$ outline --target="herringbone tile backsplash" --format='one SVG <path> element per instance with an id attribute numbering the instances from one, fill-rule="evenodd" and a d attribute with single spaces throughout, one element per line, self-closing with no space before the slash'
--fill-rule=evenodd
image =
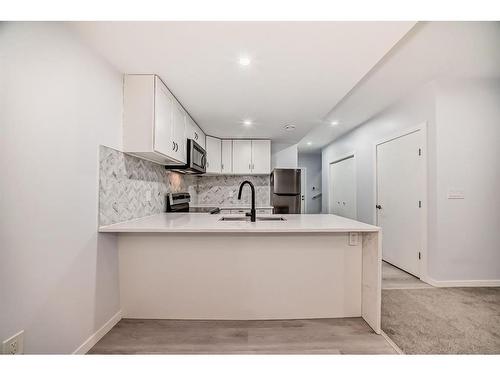
<path id="1" fill-rule="evenodd" d="M 105 146 L 100 146 L 99 212 L 99 225 L 108 225 L 159 213 L 166 211 L 166 195 L 170 192 L 190 192 L 192 205 L 211 205 L 219 207 L 250 205 L 250 191 L 247 189 L 240 202 L 237 198 L 237 194 L 240 184 L 245 180 L 253 181 L 256 191 L 256 202 L 258 206 L 269 206 L 270 185 L 269 176 L 234 176 L 229 175 L 213 176 L 191 176 L 165 170 L 164 166 L 135 157 Z M 147 191 L 151 192 L 151 201 L 147 201 Z"/>
<path id="2" fill-rule="evenodd" d="M 99 193 L 99 219 L 100 225 L 107 225 L 142 217 L 166 211 L 166 196 L 168 192 L 188 191 L 183 176 L 175 172 L 169 172 L 165 170 L 164 166 L 141 159 L 104 146 L 100 146 L 100 170 Z M 151 194 L 151 199 L 148 203 L 146 196 L 149 190 Z"/>

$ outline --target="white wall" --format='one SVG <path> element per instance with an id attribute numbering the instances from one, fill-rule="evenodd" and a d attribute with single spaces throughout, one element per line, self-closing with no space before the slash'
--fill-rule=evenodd
<path id="1" fill-rule="evenodd" d="M 357 172 L 357 206 L 358 220 L 375 224 L 375 177 L 374 144 L 378 141 L 415 126 L 423 122 L 427 122 L 428 200 L 428 255 L 427 264 L 429 277 L 435 281 L 490 280 L 500 280 L 500 253 L 497 248 L 500 241 L 500 195 L 500 169 L 497 164 L 500 159 L 500 80 L 496 78 L 474 80 L 462 78 L 451 81 L 440 81 L 429 84 L 385 110 L 361 126 L 333 142 L 322 150 L 323 178 L 323 211 L 328 212 L 328 164 L 354 150 Z M 449 188 L 465 189 L 465 200 L 448 200 L 446 194 Z"/>
<path id="2" fill-rule="evenodd" d="M 434 95 L 433 85 L 427 85 L 418 91 L 396 103 L 369 121 L 333 142 L 322 150 L 322 170 L 323 212 L 328 212 L 329 202 L 328 178 L 329 170 L 329 164 L 354 152 L 355 156 L 357 183 L 357 217 L 359 221 L 375 224 L 375 172 L 374 167 L 375 159 L 374 148 L 377 141 L 389 137 L 402 130 L 412 128 L 427 121 L 429 142 L 434 143 Z"/>
<path id="3" fill-rule="evenodd" d="M 306 168 L 306 214 L 317 214 L 321 213 L 322 207 L 322 197 L 315 199 L 312 198 L 320 193 L 322 188 L 322 157 L 320 153 L 314 154 L 300 153 L 298 159 L 298 164 L 299 168 Z"/>
<path id="4" fill-rule="evenodd" d="M 297 144 L 289 145 L 291 144 L 272 143 L 271 160 L 272 169 L 277 168 L 297 168 L 298 164 L 298 148 Z"/>
<path id="5" fill-rule="evenodd" d="M 481 280 L 500 279 L 500 90 L 500 78 L 494 79 L 480 79 L 442 82 L 437 87 L 436 113 L 437 135 L 437 222 L 438 226 L 434 257 L 435 262 L 431 263 L 431 273 L 437 280 Z M 465 200 L 450 200 L 446 198 L 449 187 L 463 189 L 465 194 Z"/>
<path id="6" fill-rule="evenodd" d="M 119 310 L 118 263 L 115 237 L 97 234 L 98 176 L 98 144 L 121 148 L 122 76 L 79 42 L 62 23 L 1 23 L 0 28 L 0 167 L 2 171 L 0 182 L 0 302 L 0 339 L 4 339 L 20 330 L 25 329 L 25 353 L 71 353 Z"/>

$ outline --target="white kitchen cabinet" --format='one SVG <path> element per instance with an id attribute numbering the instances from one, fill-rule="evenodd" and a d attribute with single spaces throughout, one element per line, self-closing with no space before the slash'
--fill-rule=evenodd
<path id="1" fill-rule="evenodd" d="M 233 173 L 238 174 L 267 174 L 271 172 L 271 140 L 233 140 Z"/>
<path id="2" fill-rule="evenodd" d="M 221 172 L 221 139 L 209 136 L 206 136 L 206 148 L 207 160 L 206 171 L 207 173 L 220 174 Z"/>
<path id="3" fill-rule="evenodd" d="M 154 134 L 153 149 L 163 155 L 174 156 L 175 144 L 172 136 L 173 108 L 173 97 L 165 86 L 157 83 L 155 91 L 155 104 L 154 125 Z"/>
<path id="4" fill-rule="evenodd" d="M 204 133 L 199 126 L 195 123 L 193 119 L 188 115 L 187 117 L 186 130 L 186 136 L 188 139 L 192 139 L 201 146 L 205 149 L 206 148 L 205 141 L 205 135 Z"/>
<path id="5" fill-rule="evenodd" d="M 168 165 L 184 164 L 186 160 L 186 136 L 185 132 L 186 122 L 186 114 L 184 110 L 158 76 L 152 75 L 124 75 L 123 138 L 123 146 L 124 152 L 158 163 Z"/>
<path id="6" fill-rule="evenodd" d="M 231 140 L 222 140 L 221 143 L 221 173 L 225 174 L 234 172 L 233 171 L 232 162 L 233 157 L 232 154 L 232 145 L 233 141 Z"/>
<path id="7" fill-rule="evenodd" d="M 251 174 L 269 174 L 271 171 L 271 140 L 252 140 L 252 165 Z"/>
<path id="8" fill-rule="evenodd" d="M 252 156 L 252 140 L 233 140 L 232 155 L 233 173 L 238 174 L 251 174 Z"/>
<path id="9" fill-rule="evenodd" d="M 187 145 L 186 128 L 186 120 L 187 114 L 179 103 L 175 100 L 174 104 L 173 129 L 173 134 L 172 138 L 175 143 L 175 148 L 174 150 L 176 159 L 181 161 L 185 163 L 187 160 L 187 156 L 186 149 Z"/>

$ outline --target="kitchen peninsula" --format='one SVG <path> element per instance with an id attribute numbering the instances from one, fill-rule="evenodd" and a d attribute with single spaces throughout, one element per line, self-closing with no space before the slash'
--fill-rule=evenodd
<path id="1" fill-rule="evenodd" d="M 288 319 L 311 318 L 363 317 L 376 333 L 380 333 L 381 293 L 381 233 L 378 227 L 333 215 L 262 215 L 253 223 L 237 215 L 213 215 L 186 213 L 162 213 L 124 222 L 100 227 L 99 231 L 118 235 L 120 270 L 120 291 L 123 316 L 129 318 L 184 319 Z"/>

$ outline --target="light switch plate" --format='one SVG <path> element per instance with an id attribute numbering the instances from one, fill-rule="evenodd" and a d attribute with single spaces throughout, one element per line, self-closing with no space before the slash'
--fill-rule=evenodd
<path id="1" fill-rule="evenodd" d="M 151 192 L 152 191 L 148 190 L 146 192 L 146 201 L 149 202 L 151 201 Z"/>
<path id="2" fill-rule="evenodd" d="M 354 246 L 358 245 L 358 233 L 356 232 L 349 232 L 349 244 L 350 246 Z"/>
<path id="3" fill-rule="evenodd" d="M 465 198 L 463 189 L 451 188 L 449 190 L 448 188 L 447 199 L 463 199 Z"/>
<path id="4" fill-rule="evenodd" d="M 18 354 L 23 354 L 24 350 L 24 331 L 21 331 L 4 341 L 3 342 L 2 349 L 2 353 L 5 354 L 17 355 Z"/>

